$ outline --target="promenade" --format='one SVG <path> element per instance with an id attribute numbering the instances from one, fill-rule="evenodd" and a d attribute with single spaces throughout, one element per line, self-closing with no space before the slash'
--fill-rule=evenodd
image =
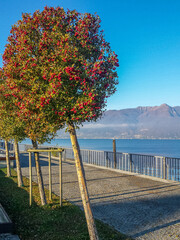
<path id="1" fill-rule="evenodd" d="M 93 166 L 84 165 L 87 183 L 93 211 L 95 218 L 102 220 L 115 228 L 119 231 L 132 237 L 137 240 L 174 240 L 180 239 L 180 184 L 160 182 L 136 176 L 128 175 L 113 171 L 101 169 Z M 82 208 L 82 206 L 75 166 L 73 161 L 63 162 L 63 198 L 66 199 Z M 58 160 L 52 159 L 52 185 L 54 193 L 59 194 L 59 187 Z M 48 162 L 46 157 L 41 157 L 41 163 L 44 182 L 46 188 L 48 188 Z M 28 153 L 21 153 L 20 157 L 21 161 L 23 175 L 29 177 L 28 168 Z M 33 181 L 37 181 L 34 161 L 33 163 Z"/>

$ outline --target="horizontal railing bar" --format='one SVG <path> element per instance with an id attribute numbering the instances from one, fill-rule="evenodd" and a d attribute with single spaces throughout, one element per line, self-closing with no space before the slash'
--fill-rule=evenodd
<path id="1" fill-rule="evenodd" d="M 59 149 L 47 148 L 48 149 L 42 148 L 44 149 L 37 148 L 39 149 L 28 149 L 27 152 L 61 152 L 65 150 L 60 148 Z"/>
<path id="2" fill-rule="evenodd" d="M 180 158 L 170 157 L 165 157 L 166 159 L 179 160 L 180 160 Z"/>

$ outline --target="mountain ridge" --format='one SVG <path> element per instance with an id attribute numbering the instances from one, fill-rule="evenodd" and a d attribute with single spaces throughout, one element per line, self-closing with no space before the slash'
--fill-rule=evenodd
<path id="1" fill-rule="evenodd" d="M 101 138 L 99 137 L 107 138 L 107 137 L 111 138 L 115 137 L 116 138 L 148 138 L 152 139 L 157 138 L 180 139 L 180 106 L 172 107 L 165 103 L 158 106 L 140 106 L 136 108 L 130 108 L 118 110 L 109 110 L 104 113 L 101 119 L 100 119 L 95 123 L 85 123 L 81 130 L 78 131 L 79 137 L 94 138 Z"/>
<path id="2" fill-rule="evenodd" d="M 103 113 L 102 117 L 95 122 L 84 123 L 82 128 L 76 131 L 79 138 L 93 139 L 94 138 L 115 138 L 124 139 L 128 138 L 139 139 L 180 139 L 180 106 L 172 107 L 165 103 L 158 106 L 139 106 L 136 108 L 130 108 L 118 110 L 109 110 Z M 68 137 L 61 132 L 60 137 Z"/>

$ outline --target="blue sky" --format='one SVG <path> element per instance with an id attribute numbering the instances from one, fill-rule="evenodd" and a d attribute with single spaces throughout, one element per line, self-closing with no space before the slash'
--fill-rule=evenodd
<path id="1" fill-rule="evenodd" d="M 120 66 L 118 69 L 119 83 L 116 93 L 108 100 L 107 109 L 120 109 L 141 106 L 154 106 L 166 103 L 172 106 L 180 105 L 180 13 L 180 1 L 178 0 L 123 0 L 75 0 L 58 1 L 54 0 L 6 0 L 8 1 L 0 0 L 0 53 L 4 53 L 4 47 L 12 25 L 21 18 L 22 12 L 32 13 L 38 9 L 42 10 L 44 6 L 60 6 L 65 8 L 74 9 L 80 12 L 84 12 L 97 13 L 100 17 L 102 21 L 101 26 L 104 31 L 106 41 L 110 42 L 111 47 L 118 55 Z M 2 66 L 2 57 L 0 57 L 0 66 Z"/>

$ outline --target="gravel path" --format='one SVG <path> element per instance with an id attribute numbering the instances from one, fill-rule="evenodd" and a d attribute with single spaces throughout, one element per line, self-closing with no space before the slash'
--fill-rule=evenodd
<path id="1" fill-rule="evenodd" d="M 111 225 L 119 231 L 132 237 L 137 240 L 169 240 L 180 239 L 180 184 L 166 183 L 130 175 L 127 175 L 109 170 L 105 170 L 95 167 L 84 165 L 89 193 L 93 210 L 94 216 L 99 219 Z M 75 166 L 72 161 L 63 162 L 63 198 L 64 198 L 81 207 L 82 207 L 77 178 Z M 53 192 L 59 195 L 58 160 L 52 160 L 52 170 L 53 176 L 52 180 L 53 184 Z M 48 187 L 48 163 L 46 158 L 42 156 L 41 163 L 45 187 Z M 24 153 L 21 156 L 22 171 L 24 175 L 28 176 L 28 155 Z M 35 167 L 33 167 L 33 180 L 36 181 Z"/>

